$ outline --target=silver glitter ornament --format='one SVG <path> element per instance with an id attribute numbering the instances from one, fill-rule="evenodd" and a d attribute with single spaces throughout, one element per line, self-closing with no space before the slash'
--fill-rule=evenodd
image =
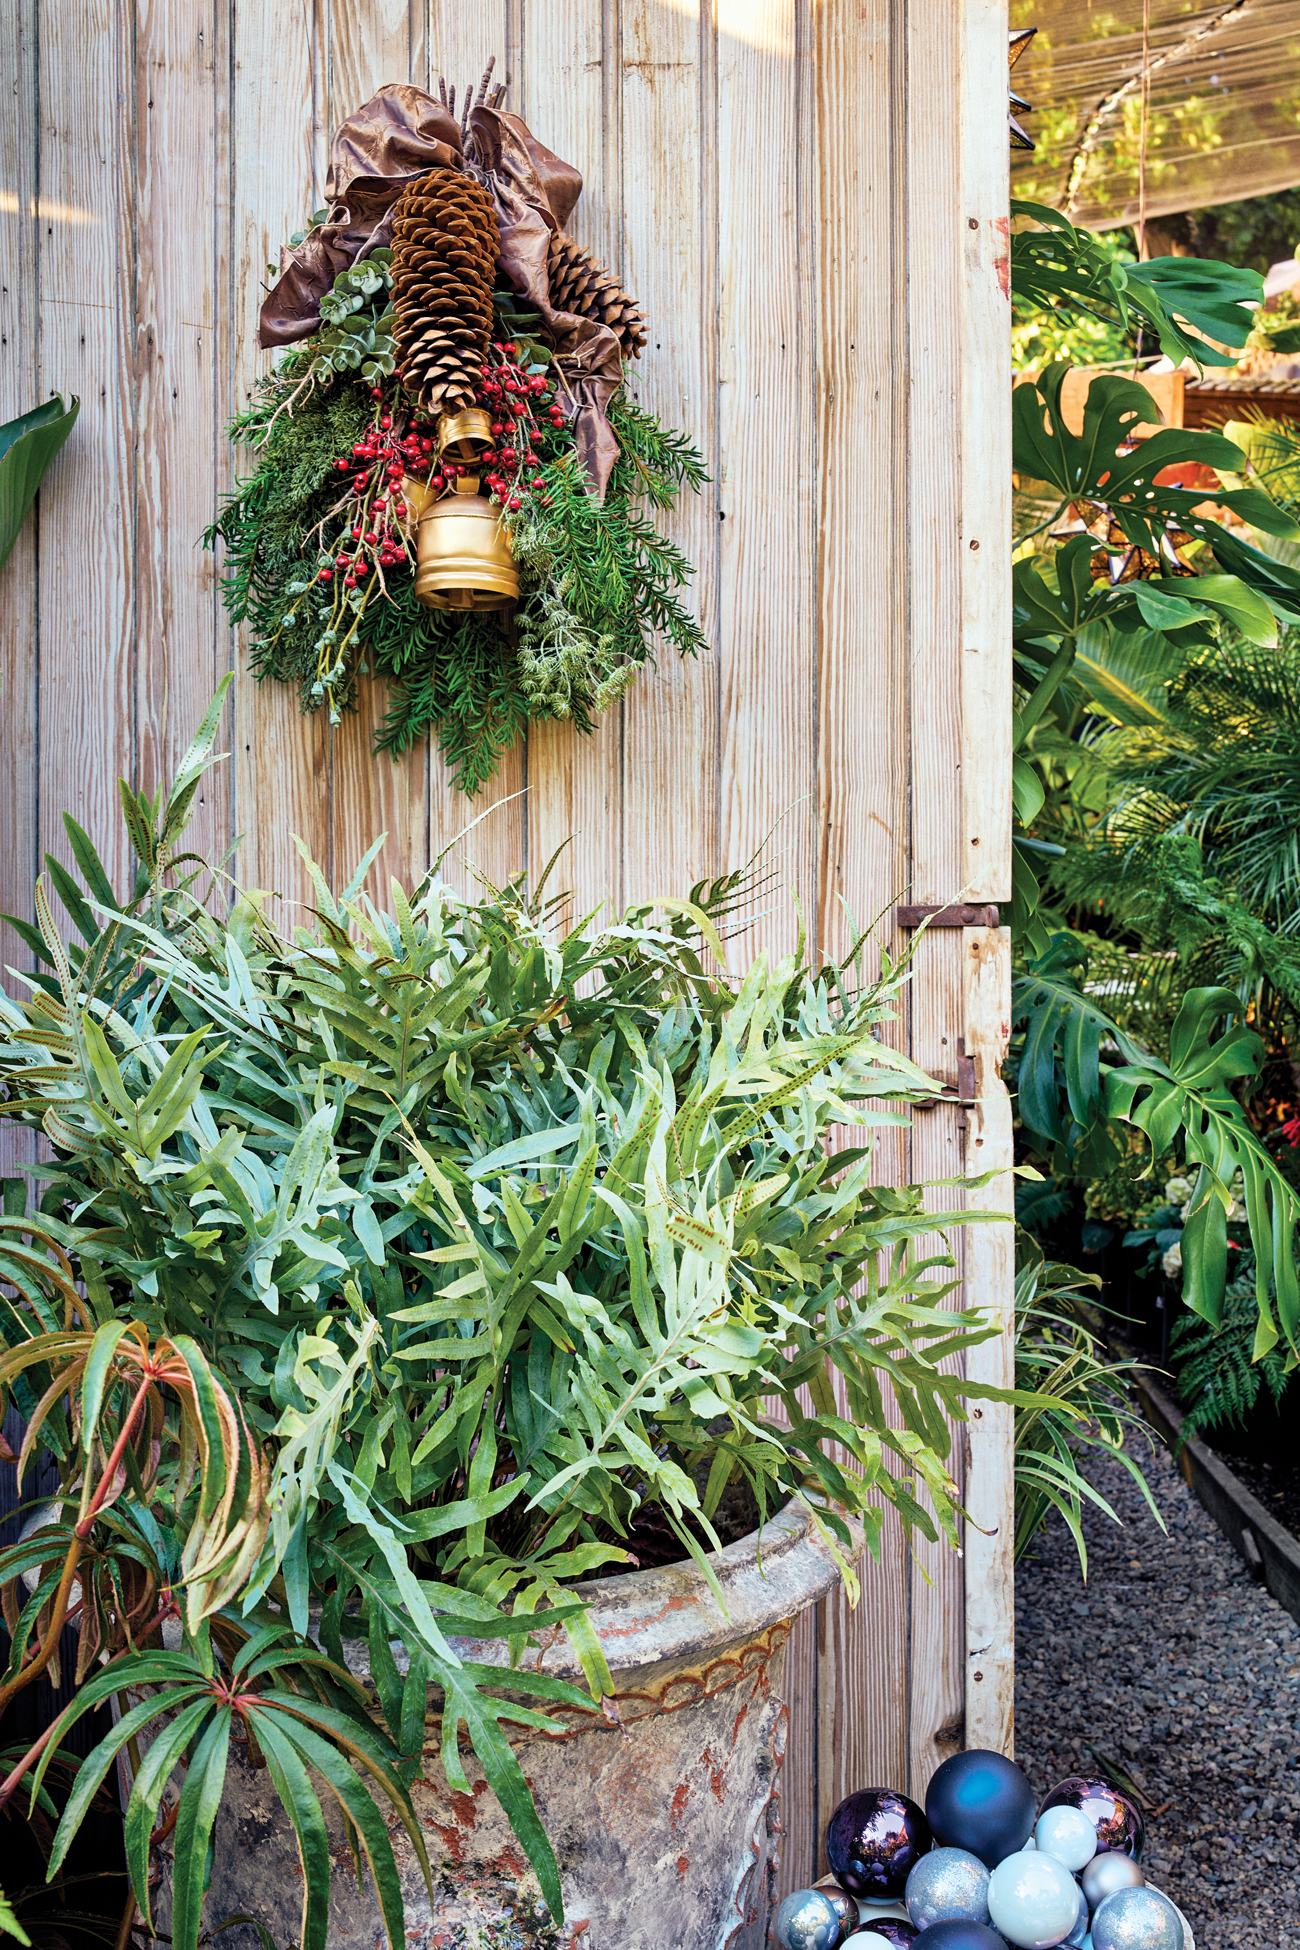
<path id="1" fill-rule="evenodd" d="M 1095 1911 L 1103 1901 L 1116 1892 L 1145 1884 L 1145 1874 L 1134 1859 L 1115 1850 L 1096 1855 L 1084 1868 L 1081 1877 L 1083 1892 L 1090 1909 Z"/>
<path id="2" fill-rule="evenodd" d="M 1184 1936 L 1182 1921 L 1173 1904 L 1156 1890 L 1144 1886 L 1122 1889 L 1109 1896 L 1094 1913 L 1091 1932 L 1094 1950 L 1183 1950 Z"/>
<path id="3" fill-rule="evenodd" d="M 778 1908 L 772 1927 L 773 1938 L 782 1950 L 836 1950 L 845 1932 L 845 1921 L 825 1892 L 817 1889 L 803 1889 L 787 1897 Z"/>
<path id="4" fill-rule="evenodd" d="M 983 1863 L 972 1852 L 956 1847 L 940 1847 L 923 1856 L 913 1867 L 907 1878 L 905 1900 L 911 1920 L 921 1929 L 946 1920 L 966 1920 L 989 1924 L 988 1891 L 990 1875 Z"/>

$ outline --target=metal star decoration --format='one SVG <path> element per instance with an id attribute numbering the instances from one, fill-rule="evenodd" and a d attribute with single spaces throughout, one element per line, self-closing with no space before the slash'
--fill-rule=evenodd
<path id="1" fill-rule="evenodd" d="M 1009 90 L 1010 110 L 1008 119 L 1012 149 L 1034 150 L 1035 144 L 1016 118 L 1016 111 L 1030 111 L 1032 105 L 1014 91 Z M 1013 68 L 1026 50 L 1037 32 L 1035 26 L 1011 31 L 1009 39 L 1009 69 Z"/>

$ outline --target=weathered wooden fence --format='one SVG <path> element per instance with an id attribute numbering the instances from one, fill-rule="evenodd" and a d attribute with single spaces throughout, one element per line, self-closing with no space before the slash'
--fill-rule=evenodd
<path id="1" fill-rule="evenodd" d="M 498 882 L 575 835 L 562 875 L 583 896 L 623 905 L 747 860 L 779 821 L 773 851 L 822 948 L 895 902 L 996 901 L 1009 895 L 1009 468 L 1005 4 L 984 0 L 194 0 L 17 0 L 0 15 L 0 220 L 4 229 L 0 417 L 58 390 L 81 397 L 81 418 L 0 581 L 0 907 L 26 914 L 43 851 L 65 852 L 60 813 L 71 810 L 121 871 L 116 779 L 153 782 L 172 764 L 240 646 L 221 616 L 214 563 L 198 544 L 236 465 L 222 430 L 259 368 L 254 331 L 269 258 L 321 199 L 330 130 L 384 80 L 476 76 L 493 50 L 511 79 L 508 103 L 587 179 L 573 228 L 643 300 L 653 326 L 638 382 L 643 400 L 698 436 L 714 481 L 677 519 L 712 651 L 693 665 L 666 659 L 586 741 L 559 725 L 536 730 L 468 809 L 424 746 L 399 767 L 369 752 L 381 696 L 332 734 L 282 690 L 239 678 L 229 719 L 230 759 L 205 788 L 196 837 L 207 848 L 242 834 L 235 868 L 244 884 L 304 898 L 293 833 L 341 880 L 379 832 L 389 835 L 370 885 L 413 880 L 474 813 L 498 807 L 467 839 L 464 857 Z M 1009 1420 L 989 1409 L 971 1425 L 967 1493 L 981 1522 L 963 1559 L 932 1549 L 911 1564 L 893 1537 L 856 1613 L 828 1601 L 796 1633 L 786 1812 L 788 1880 L 811 1876 L 819 1827 L 840 1794 L 871 1779 L 922 1787 L 935 1760 L 960 1742 L 1010 1741 Z M 1007 1163 L 1010 1118 L 995 1066 L 1006 1027 L 1006 935 L 977 926 L 936 930 L 923 944 L 902 1039 L 956 1093 L 963 1038 L 979 1104 L 938 1103 L 881 1147 L 896 1182 Z M 1009 1306 L 1007 1228 L 983 1228 L 965 1248 L 969 1298 Z M 752 930 L 750 946 L 788 942 L 793 912 L 784 900 Z M 1006 1371 L 1007 1335 L 978 1356 L 990 1375 Z M 4 960 L 21 969 L 26 952 L 7 934 Z"/>

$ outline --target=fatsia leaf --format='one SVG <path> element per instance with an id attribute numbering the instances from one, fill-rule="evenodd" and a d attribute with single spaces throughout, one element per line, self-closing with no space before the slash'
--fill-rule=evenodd
<path id="1" fill-rule="evenodd" d="M 66 410 L 61 396 L 56 394 L 39 407 L 0 426 L 0 569 L 4 567 L 43 477 L 70 434 L 79 412 L 79 400 L 74 396 Z"/>

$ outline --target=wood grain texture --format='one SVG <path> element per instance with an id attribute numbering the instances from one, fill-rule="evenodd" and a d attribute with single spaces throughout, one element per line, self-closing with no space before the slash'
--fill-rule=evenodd
<path id="1" fill-rule="evenodd" d="M 964 272 L 960 285 L 960 417 L 963 463 L 959 554 L 962 581 L 961 656 L 961 831 L 964 856 L 960 879 L 972 898 L 1007 900 L 1011 885 L 1011 727 L 1012 721 L 1011 584 L 1005 568 L 1011 552 L 1011 433 L 1006 376 L 1010 367 L 1009 225 L 1009 152 L 1006 144 L 991 141 L 988 105 L 1006 86 L 1007 8 L 1004 0 L 965 0 L 953 13 L 962 30 L 958 120 L 961 146 L 960 208 Z"/>
<path id="2" fill-rule="evenodd" d="M 716 166 L 712 145 L 715 45 L 708 5 L 682 0 L 671 9 L 655 0 L 623 0 L 621 15 L 624 222 L 623 279 L 646 309 L 652 331 L 634 391 L 644 405 L 673 425 L 690 429 L 716 479 Z M 718 863 L 716 650 L 684 662 L 666 646 L 625 699 L 623 749 L 623 898 L 633 903 L 680 891 L 716 871 Z M 697 568 L 691 600 L 712 646 L 716 624 L 717 504 L 708 493 L 686 499 L 664 524 Z"/>
<path id="3" fill-rule="evenodd" d="M 965 1721 L 967 1745 L 1014 1754 L 1014 1412 L 1004 1404 L 985 1402 L 972 1406 L 968 1445 L 964 1573 L 966 1629 Z M 1014 1208 L 1012 1105 L 1000 1073 L 1010 1037 L 1011 958 L 1009 930 L 963 930 L 967 1048 L 974 1060 L 975 1104 L 969 1113 L 967 1161 L 971 1174 L 999 1173 L 987 1186 L 968 1194 L 969 1206 L 1009 1214 Z M 966 1240 L 967 1295 L 1000 1329 L 998 1336 L 967 1353 L 967 1377 L 1003 1388 L 1015 1384 L 1015 1302 L 1014 1229 L 1010 1223 L 972 1226 Z"/>
<path id="4" fill-rule="evenodd" d="M 42 529 L 36 580 L 40 613 L 39 822 L 41 849 L 71 859 L 60 815 L 68 810 L 94 835 L 115 885 L 124 886 L 129 856 L 118 807 L 118 779 L 134 775 L 135 579 L 135 402 L 133 327 L 135 260 L 132 214 L 121 187 L 131 182 L 134 97 L 130 20 L 116 0 L 93 0 L 84 10 L 44 12 L 39 23 L 39 392 L 77 393 L 82 409 L 71 440 L 42 494 Z"/>
<path id="5" fill-rule="evenodd" d="M 40 228 L 36 213 L 38 130 L 36 0 L 0 9 L 0 71 L 12 84 L 0 90 L 0 146 L 4 184 L 12 190 L 14 207 L 0 218 L 3 260 L 0 270 L 0 421 L 15 418 L 40 404 L 38 270 Z M 32 763 L 39 735 L 40 674 L 37 570 L 41 515 L 55 490 L 57 476 L 50 476 L 0 573 L 0 641 L 4 646 L 4 680 L 0 687 L 0 749 L 10 757 L 0 768 L 0 911 L 29 918 L 33 885 L 39 866 L 36 796 Z M 0 970 L 32 968 L 32 954 L 13 931 L 0 922 Z M 66 450 L 57 466 L 62 473 L 70 463 Z M 0 977 L 7 989 L 15 986 L 7 972 Z"/>
<path id="6" fill-rule="evenodd" d="M 225 633 L 219 622 L 215 562 L 196 542 L 215 514 L 216 449 L 224 440 L 218 421 L 218 231 L 226 213 L 211 197 L 217 166 L 219 100 L 227 80 L 217 69 L 212 7 L 202 0 L 137 0 L 135 27 L 135 233 L 137 250 L 135 332 L 137 424 L 135 509 L 136 629 L 135 714 L 139 781 L 150 790 L 172 775 L 216 689 L 226 658 Z M 229 836 L 229 791 L 221 773 L 210 773 L 199 789 L 186 844 L 209 859 L 223 852 Z"/>
<path id="7" fill-rule="evenodd" d="M 787 953 L 794 947 L 796 894 L 807 918 L 816 914 L 816 552 L 812 504 L 794 484 L 815 478 L 817 426 L 814 407 L 812 89 L 808 62 L 797 57 L 809 24 L 797 0 L 726 0 L 719 13 L 717 63 L 718 271 L 718 545 L 719 774 L 718 799 L 720 865 L 740 868 L 764 847 L 779 876 L 765 916 L 734 942 L 737 967 L 761 948 Z"/>

